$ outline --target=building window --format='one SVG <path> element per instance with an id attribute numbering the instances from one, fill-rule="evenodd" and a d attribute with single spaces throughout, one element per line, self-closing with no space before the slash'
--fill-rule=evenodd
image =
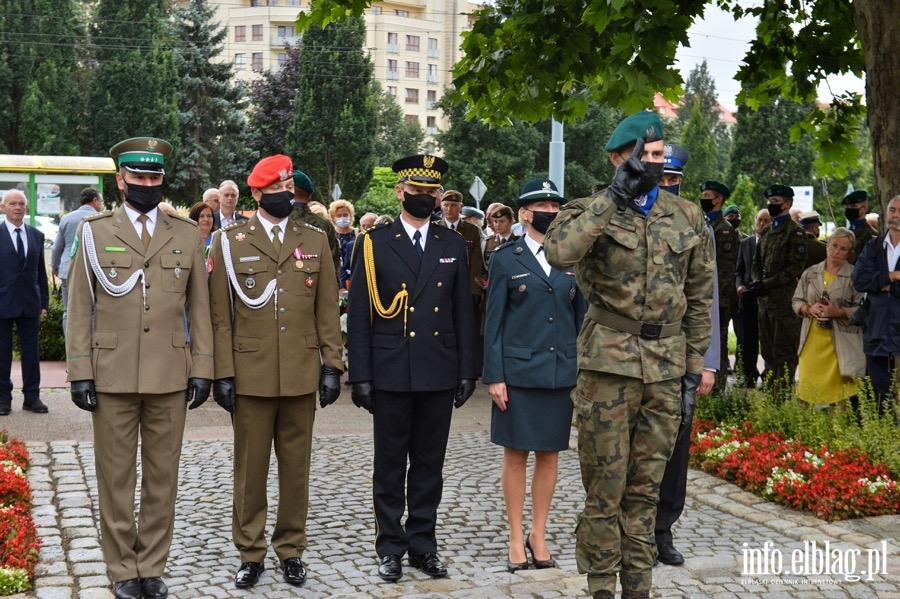
<path id="1" fill-rule="evenodd" d="M 375 6 L 371 7 L 371 14 L 375 15 L 379 15 L 382 14 L 382 7 L 378 6 Z"/>
<path id="2" fill-rule="evenodd" d="M 259 52 L 252 53 L 251 67 L 253 70 L 258 71 L 263 69 L 263 53 Z"/>
<path id="3" fill-rule="evenodd" d="M 301 5 L 300 0 L 285 0 L 285 6 L 299 6 Z"/>
<path id="4" fill-rule="evenodd" d="M 428 67 L 428 72 L 427 79 L 428 83 L 435 84 L 438 82 L 437 65 L 429 64 Z"/>
<path id="5" fill-rule="evenodd" d="M 418 123 L 419 121 L 418 117 L 415 115 L 406 114 L 405 117 L 405 121 L 408 123 Z"/>
<path id="6" fill-rule="evenodd" d="M 390 53 L 399 53 L 398 34 L 389 32 L 387 35 L 387 51 Z"/>
<path id="7" fill-rule="evenodd" d="M 410 104 L 418 104 L 419 93 L 419 89 L 410 88 L 406 88 L 405 103 Z"/>
<path id="8" fill-rule="evenodd" d="M 287 58 L 287 54 L 285 53 L 279 53 L 275 56 L 277 56 L 277 63 L 279 70 L 284 67 L 285 62 L 286 64 Z"/>
<path id="9" fill-rule="evenodd" d="M 427 90 L 427 109 L 434 109 L 436 106 L 436 90 Z"/>
<path id="10" fill-rule="evenodd" d="M 294 26 L 277 26 L 277 34 L 279 38 L 293 38 L 295 35 L 295 30 Z"/>
<path id="11" fill-rule="evenodd" d="M 413 78 L 419 78 L 419 62 L 406 62 L 406 77 Z"/>
<path id="12" fill-rule="evenodd" d="M 393 13 L 397 16 L 404 17 L 409 17 L 409 11 L 407 10 L 403 10 L 395 9 Z"/>
<path id="13" fill-rule="evenodd" d="M 251 0 L 251 7 L 258 7 L 265 6 L 264 0 Z"/>
<path id="14" fill-rule="evenodd" d="M 252 41 L 263 41 L 263 25 L 252 25 Z"/>
<path id="15" fill-rule="evenodd" d="M 420 49 L 420 40 L 419 36 L 407 35 L 406 38 L 406 50 L 409 51 L 418 52 Z"/>
<path id="16" fill-rule="evenodd" d="M 246 26 L 240 25 L 242 26 L 235 26 L 234 31 L 234 42 L 246 42 Z"/>
<path id="17" fill-rule="evenodd" d="M 435 38 L 428 38 L 428 50 L 427 52 L 428 58 L 438 58 L 439 55 L 438 50 L 438 40 Z"/>
<path id="18" fill-rule="evenodd" d="M 433 135 L 437 133 L 436 117 L 432 116 L 428 116 L 426 120 L 427 124 L 426 125 L 426 134 Z"/>
<path id="19" fill-rule="evenodd" d="M 397 87 L 395 86 L 388 86 L 387 89 L 387 94 L 396 99 L 397 95 Z"/>
<path id="20" fill-rule="evenodd" d="M 246 53 L 236 53 L 234 60 L 234 66 L 236 70 L 242 70 L 246 69 Z"/>
<path id="21" fill-rule="evenodd" d="M 387 61 L 387 74 L 386 78 L 389 80 L 399 80 L 399 73 L 397 60 L 389 59 Z"/>

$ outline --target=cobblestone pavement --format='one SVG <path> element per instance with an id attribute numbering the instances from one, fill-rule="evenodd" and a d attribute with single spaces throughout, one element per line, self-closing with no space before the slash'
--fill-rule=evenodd
<path id="1" fill-rule="evenodd" d="M 228 439 L 189 439 L 184 444 L 175 536 L 165 577 L 172 598 L 205 597 L 341 597 L 486 598 L 587 597 L 585 580 L 575 569 L 573 529 L 583 496 L 576 452 L 570 451 L 560 455 L 559 481 L 548 528 L 549 545 L 561 568 L 510 574 L 505 571 L 506 547 L 505 518 L 499 478 L 502 450 L 490 443 L 485 429 L 451 433 L 445 469 L 445 486 L 438 527 L 440 554 L 449 568 L 449 578 L 433 580 L 406 566 L 400 583 L 382 583 L 376 574 L 370 494 L 371 435 L 365 434 L 319 435 L 314 442 L 308 534 L 310 545 L 303 558 L 310 576 L 306 585 L 298 589 L 283 583 L 274 553 L 269 552 L 261 582 L 250 591 L 238 591 L 232 582 L 239 560 L 230 540 L 232 442 Z M 859 598 L 900 599 L 900 516 L 829 524 L 772 504 L 707 475 L 691 471 L 687 509 L 676 530 L 676 544 L 688 561 L 681 567 L 658 566 L 654 571 L 654 597 L 770 599 Z M 33 595 L 43 599 L 105 599 L 112 596 L 98 541 L 97 505 L 92 443 L 85 441 L 29 442 L 33 465 L 30 475 L 35 493 L 35 515 L 44 543 Z M 826 542 L 852 556 L 854 548 L 862 552 L 851 569 L 863 579 L 853 582 L 832 575 L 786 576 L 742 575 L 744 551 L 769 547 L 769 554 L 782 553 L 784 568 L 791 568 L 791 551 L 804 549 L 804 541 Z M 886 552 L 886 574 L 869 576 L 868 549 Z M 269 495 L 272 506 L 278 498 L 271 469 Z"/>

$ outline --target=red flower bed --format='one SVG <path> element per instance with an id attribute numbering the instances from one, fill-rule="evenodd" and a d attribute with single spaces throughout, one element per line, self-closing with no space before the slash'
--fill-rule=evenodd
<path id="1" fill-rule="evenodd" d="M 9 595 L 30 589 L 41 544 L 30 512 L 32 496 L 26 473 L 30 464 L 24 443 L 8 437 L 6 431 L 0 431 L 0 595 Z"/>
<path id="2" fill-rule="evenodd" d="M 900 513 L 900 485 L 891 476 L 885 464 L 873 464 L 860 452 L 849 450 L 831 453 L 826 446 L 813 450 L 796 440 L 786 440 L 776 433 L 754 433 L 748 423 L 744 428 L 717 428 L 713 422 L 695 421 L 692 437 L 691 465 L 730 481 L 745 489 L 796 509 L 810 512 L 820 518 L 829 521 L 858 517 Z"/>

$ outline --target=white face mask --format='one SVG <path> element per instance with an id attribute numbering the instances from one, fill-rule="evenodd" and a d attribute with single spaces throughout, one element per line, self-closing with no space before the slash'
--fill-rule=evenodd
<path id="1" fill-rule="evenodd" d="M 335 219 L 335 224 L 340 228 L 348 228 L 351 223 L 351 219 L 348 217 L 339 217 Z"/>

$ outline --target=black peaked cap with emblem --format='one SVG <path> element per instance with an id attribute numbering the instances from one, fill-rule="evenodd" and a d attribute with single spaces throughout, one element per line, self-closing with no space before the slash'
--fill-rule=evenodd
<path id="1" fill-rule="evenodd" d="M 392 170 L 398 174 L 399 181 L 423 187 L 439 187 L 441 183 L 441 178 L 449 169 L 448 163 L 439 157 L 422 154 L 409 156 L 399 159 L 393 163 Z"/>

